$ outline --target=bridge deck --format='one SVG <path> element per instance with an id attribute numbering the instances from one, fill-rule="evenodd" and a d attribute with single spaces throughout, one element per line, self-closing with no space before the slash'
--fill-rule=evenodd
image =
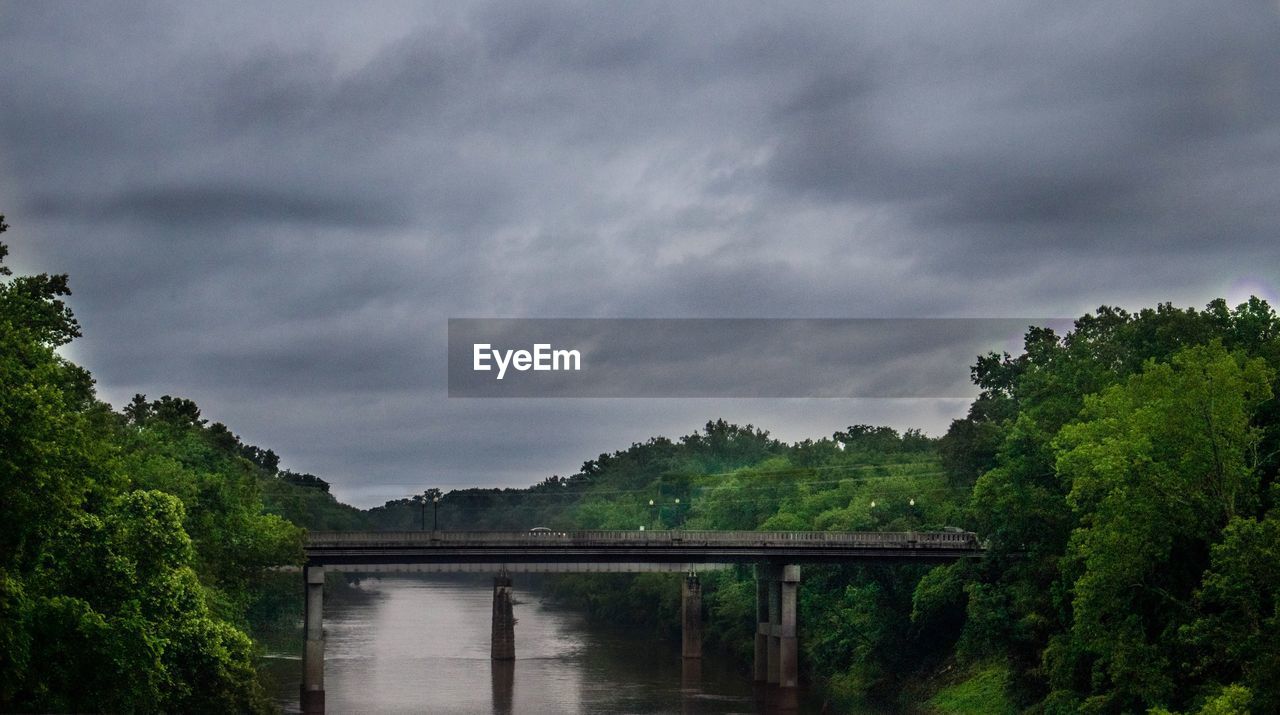
<path id="1" fill-rule="evenodd" d="M 637 563 L 745 563 L 767 561 L 794 563 L 827 563 L 876 560 L 941 561 L 979 557 L 985 552 L 976 535 L 967 532 L 772 532 L 663 530 L 659 531 L 458 532 L 454 531 L 357 532 L 313 532 L 308 535 L 306 552 L 309 564 L 340 566 L 407 564 Z"/>

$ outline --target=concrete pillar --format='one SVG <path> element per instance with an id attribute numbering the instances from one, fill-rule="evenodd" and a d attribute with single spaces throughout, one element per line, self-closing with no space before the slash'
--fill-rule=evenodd
<path id="1" fill-rule="evenodd" d="M 782 577 L 780 583 L 780 611 L 781 619 L 779 633 L 779 686 L 785 688 L 795 688 L 798 684 L 797 600 L 798 588 L 800 577 L 800 567 L 796 565 L 785 565 L 782 570 Z"/>
<path id="2" fill-rule="evenodd" d="M 324 671 L 323 592 L 325 577 L 325 569 L 321 566 L 305 566 L 304 571 L 304 630 L 303 679 L 300 688 L 300 698 L 301 712 L 308 715 L 325 713 L 325 696 L 323 679 Z"/>
<path id="3" fill-rule="evenodd" d="M 779 667 L 781 642 L 780 638 L 781 628 L 781 584 L 777 567 L 770 569 L 770 574 L 768 595 L 769 617 L 768 659 L 767 682 L 771 684 L 779 683 L 780 672 Z"/>
<path id="4" fill-rule="evenodd" d="M 514 626 L 515 620 L 513 615 L 511 579 L 505 572 L 494 578 L 491 655 L 493 660 L 515 660 L 514 642 Z"/>
<path id="5" fill-rule="evenodd" d="M 689 573 L 682 581 L 682 658 L 702 658 L 702 609 L 701 586 L 697 573 Z"/>
<path id="6" fill-rule="evenodd" d="M 769 568 L 768 564 L 757 564 L 755 568 L 756 574 L 756 627 L 753 667 L 753 674 L 755 682 L 766 682 L 768 673 L 768 659 L 769 621 L 768 600 Z"/>

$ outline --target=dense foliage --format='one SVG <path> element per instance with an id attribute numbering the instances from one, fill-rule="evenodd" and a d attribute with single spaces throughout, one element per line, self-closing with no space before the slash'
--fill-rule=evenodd
<path id="1" fill-rule="evenodd" d="M 1135 314 L 1104 308 L 1079 320 L 1067 336 L 1032 330 L 1021 357 L 987 356 L 973 370 L 983 392 L 964 422 L 951 429 L 949 450 L 980 466 L 968 511 L 976 528 L 991 539 L 993 554 L 964 588 L 967 605 L 966 637 L 975 647 L 1008 655 L 1014 669 L 1015 696 L 1025 705 L 1042 705 L 1047 712 L 1132 712 L 1156 708 L 1213 710 L 1225 698 L 1263 712 L 1277 710 L 1279 583 L 1265 571 L 1245 574 L 1243 564 L 1260 565 L 1277 550 L 1276 450 L 1280 427 L 1273 389 L 1280 360 L 1280 324 L 1270 306 L 1255 298 L 1233 310 L 1217 300 L 1201 311 L 1162 306 Z M 951 476 L 959 481 L 974 477 L 959 467 Z"/>
<path id="2" fill-rule="evenodd" d="M 0 711 L 245 712 L 273 710 L 260 688 L 253 664 L 254 646 L 246 630 L 254 619 L 269 619 L 284 605 L 268 585 L 271 567 L 299 562 L 302 530 L 283 518 L 263 511 L 262 486 L 276 480 L 274 455 L 241 443 L 223 424 L 208 425 L 193 402 L 167 397 L 150 402 L 140 395 L 119 414 L 95 398 L 91 375 L 59 355 L 57 349 L 79 335 L 79 326 L 63 298 L 69 294 L 67 276 L 12 276 L 8 268 L 0 268 L 0 367 Z"/>

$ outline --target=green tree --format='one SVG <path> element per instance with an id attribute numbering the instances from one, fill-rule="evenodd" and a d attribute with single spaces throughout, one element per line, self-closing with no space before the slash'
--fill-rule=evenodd
<path id="1" fill-rule="evenodd" d="M 1206 565 L 1204 556 L 1227 522 L 1258 503 L 1254 458 L 1260 432 L 1249 424 L 1258 404 L 1270 398 L 1270 372 L 1263 361 L 1226 353 L 1220 345 L 1189 348 L 1175 355 L 1171 364 L 1149 362 L 1143 372 L 1087 401 L 1081 421 L 1064 428 L 1056 440 L 1058 476 L 1071 486 L 1068 502 L 1080 523 L 1072 534 L 1063 568 L 1064 593 L 1070 596 L 1071 631 L 1053 638 L 1045 655 L 1054 691 L 1053 702 L 1066 703 L 1092 711 L 1144 709 L 1178 700 L 1173 663 L 1178 625 L 1188 622 L 1192 594 Z"/>
<path id="2" fill-rule="evenodd" d="M 212 516 L 219 503 L 199 500 L 209 489 L 206 461 L 184 462 L 153 448 L 146 456 L 133 451 L 146 442 L 129 441 L 130 420 L 180 424 L 187 430 L 204 429 L 193 404 L 177 401 L 148 406 L 147 415 L 133 405 L 127 418 L 96 399 L 90 374 L 57 354 L 56 349 L 79 335 L 79 326 L 63 299 L 70 293 L 66 276 L 15 276 L 0 283 L 0 647 L 0 711 L 251 712 L 268 709 L 253 669 L 251 640 L 208 607 L 224 573 L 260 573 L 267 563 L 285 563 L 288 541 L 297 531 L 271 518 L 262 519 L 260 502 L 240 501 L 222 517 Z M 219 559 L 213 550 L 196 548 L 186 528 L 208 520 L 226 527 L 216 534 L 248 555 L 237 559 Z M 163 490 L 137 488 L 144 479 L 155 481 Z M 184 509 L 182 497 L 195 497 L 196 509 Z M 0 277 L 13 275 L 0 263 Z M 0 260 L 8 249 L 0 243 Z"/>
<path id="3" fill-rule="evenodd" d="M 1280 593 L 1280 512 L 1273 510 L 1264 520 L 1236 516 L 1226 527 L 1221 541 L 1212 547 L 1210 565 L 1195 596 L 1196 617 L 1178 632 L 1192 652 L 1191 674 L 1207 683 L 1244 683 L 1254 694 L 1253 703 L 1261 713 L 1280 710 L 1280 696 L 1274 685 L 1280 682 Z"/>

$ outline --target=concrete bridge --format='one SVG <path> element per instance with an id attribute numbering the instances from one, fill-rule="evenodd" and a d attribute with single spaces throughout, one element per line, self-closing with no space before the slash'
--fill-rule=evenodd
<path id="1" fill-rule="evenodd" d="M 491 653 L 494 660 L 515 659 L 511 573 L 626 572 L 669 572 L 685 574 L 682 584 L 682 657 L 700 659 L 702 637 L 700 572 L 742 564 L 754 564 L 757 583 L 754 677 L 758 681 L 792 689 L 798 684 L 797 595 L 802 564 L 866 562 L 897 563 L 939 563 L 982 556 L 984 549 L 974 533 L 957 531 L 927 532 L 738 532 L 716 531 L 536 531 L 522 532 L 413 531 L 409 532 L 310 532 L 306 543 L 305 590 L 305 643 L 301 700 L 303 713 L 324 713 L 323 656 L 323 588 L 326 571 L 365 573 L 410 572 L 473 572 L 494 573 Z"/>

